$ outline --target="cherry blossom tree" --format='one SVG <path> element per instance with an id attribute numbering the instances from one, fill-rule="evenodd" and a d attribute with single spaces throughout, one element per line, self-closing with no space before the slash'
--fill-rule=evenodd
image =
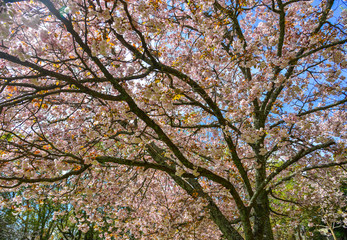
<path id="1" fill-rule="evenodd" d="M 346 6 L 339 1 L 329 0 L 319 2 L 303 0 L 139 0 L 19 0 L 2 2 L 0 25 L 0 110 L 0 185 L 4 189 L 28 186 L 22 196 L 27 200 L 50 197 L 53 201 L 72 204 L 75 213 L 73 221 L 86 233 L 92 224 L 104 239 L 225 239 L 270 240 L 278 237 L 281 227 L 276 218 L 285 211 L 289 211 L 293 229 L 300 212 L 290 206 L 295 203 L 320 205 L 327 224 L 346 218 L 344 212 L 332 206 L 342 201 L 338 188 L 346 179 L 346 83 Z M 51 184 L 60 184 L 56 187 L 46 188 Z"/>

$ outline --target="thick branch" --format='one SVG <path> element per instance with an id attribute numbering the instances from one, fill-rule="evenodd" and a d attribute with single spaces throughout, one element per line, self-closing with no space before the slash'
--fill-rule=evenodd
<path id="1" fill-rule="evenodd" d="M 91 166 L 92 165 L 82 165 L 80 169 L 78 170 L 73 170 L 66 173 L 58 177 L 48 178 L 42 178 L 32 179 L 21 177 L 0 177 L 0 180 L 7 181 L 18 181 L 16 182 L 18 183 L 11 187 L 15 187 L 20 185 L 24 183 L 35 183 L 46 182 L 50 182 L 50 183 L 59 181 L 65 179 L 69 178 L 70 176 L 79 175 L 81 174 Z"/>
<path id="2" fill-rule="evenodd" d="M 323 110 L 325 110 L 342 104 L 347 102 L 347 98 L 346 98 L 344 99 L 343 99 L 334 103 L 328 105 L 315 108 L 301 113 L 296 114 L 297 117 L 305 116 L 306 115 Z M 269 128 L 271 129 L 285 122 L 284 120 L 281 120 L 271 125 Z"/>
<path id="3" fill-rule="evenodd" d="M 75 85 L 78 88 L 83 92 L 94 97 L 104 99 L 104 100 L 119 101 L 123 100 L 121 96 L 120 95 L 116 96 L 104 94 L 100 93 L 89 88 L 83 85 L 78 81 L 71 77 L 67 75 L 45 69 L 33 63 L 26 61 L 22 61 L 18 58 L 14 56 L 7 53 L 3 52 L 0 51 L 0 59 L 3 59 L 20 65 L 26 67 L 31 68 L 39 72 L 43 75 L 46 76 L 50 76 L 59 80 L 67 82 L 67 83 Z"/>
<path id="4" fill-rule="evenodd" d="M 347 163 L 347 161 L 343 161 L 345 162 L 332 163 L 322 164 L 309 167 L 306 167 L 288 176 L 283 178 L 279 181 L 277 183 L 273 184 L 271 188 L 278 186 L 284 182 L 288 181 L 294 177 L 298 174 L 308 171 L 316 169 L 328 168 L 333 167 L 346 165 Z"/>
<path id="5" fill-rule="evenodd" d="M 213 200 L 208 194 L 203 191 L 201 186 L 196 179 L 189 179 L 188 182 L 187 182 L 180 177 L 173 175 L 171 175 L 171 176 L 179 186 L 180 186 L 190 195 L 195 198 L 197 196 L 194 194 L 198 194 L 198 196 L 205 198 L 208 202 L 207 208 L 209 209 L 209 213 L 212 219 L 216 224 L 224 235 L 228 240 L 242 240 L 244 239 L 237 231 L 232 225 L 232 224 L 224 215 L 220 210 Z"/>

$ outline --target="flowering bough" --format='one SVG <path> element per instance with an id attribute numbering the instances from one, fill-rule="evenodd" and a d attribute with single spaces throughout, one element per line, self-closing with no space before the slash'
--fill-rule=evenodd
<path id="1" fill-rule="evenodd" d="M 312 173 L 327 186 L 337 189 L 346 176 L 346 86 L 345 77 L 346 11 L 338 8 L 339 2 L 328 0 L 316 5 L 311 1 L 258 1 L 254 0 L 234 1 L 171 1 L 149 0 L 83 1 L 35 0 L 31 1 L 4 1 L 0 17 L 0 34 L 2 39 L 0 49 L 1 119 L 0 134 L 0 185 L 4 188 L 17 188 L 24 185 L 44 186 L 50 183 L 58 182 L 66 187 L 50 190 L 51 198 L 68 196 L 78 215 L 81 228 L 87 231 L 89 221 L 101 229 L 106 218 L 115 225 L 103 234 L 104 238 L 131 237 L 136 238 L 197 239 L 274 239 L 276 235 L 276 208 L 280 203 L 287 204 L 293 190 L 282 187 L 289 181 L 297 181 L 302 190 L 294 193 L 303 201 L 314 197 L 318 203 L 336 202 L 339 194 L 327 191 L 328 197 L 313 196 L 306 186 L 314 186 L 309 177 Z M 282 201 L 275 197 L 280 189 L 284 192 Z M 329 181 L 330 173 L 334 173 L 334 181 Z"/>

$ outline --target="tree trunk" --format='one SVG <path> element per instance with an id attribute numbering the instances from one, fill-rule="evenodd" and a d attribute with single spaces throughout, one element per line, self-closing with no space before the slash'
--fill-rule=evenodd
<path id="1" fill-rule="evenodd" d="M 270 216 L 270 210 L 268 196 L 265 190 L 258 197 L 256 203 L 254 207 L 254 211 L 255 215 L 253 231 L 254 237 L 255 240 L 274 240 L 274 238 L 271 225 Z M 266 174 L 265 165 L 263 160 L 262 160 L 257 164 L 261 164 L 261 168 L 257 170 L 256 177 L 256 186 L 258 190 L 258 188 L 266 178 Z"/>

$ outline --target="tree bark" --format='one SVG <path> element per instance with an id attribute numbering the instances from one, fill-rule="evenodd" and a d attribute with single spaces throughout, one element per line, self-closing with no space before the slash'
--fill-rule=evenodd
<path id="1" fill-rule="evenodd" d="M 270 216 L 270 210 L 268 196 L 266 192 L 267 191 L 262 191 L 259 195 L 254 206 L 255 217 L 254 222 L 254 227 L 253 231 L 254 237 L 255 240 L 274 240 L 274 238 L 271 225 Z M 262 183 L 263 183 L 266 178 L 266 174 L 265 163 L 264 159 L 260 159 L 258 163 L 262 165 L 261 166 L 258 170 L 257 168 L 256 177 L 256 189 L 260 188 Z"/>

